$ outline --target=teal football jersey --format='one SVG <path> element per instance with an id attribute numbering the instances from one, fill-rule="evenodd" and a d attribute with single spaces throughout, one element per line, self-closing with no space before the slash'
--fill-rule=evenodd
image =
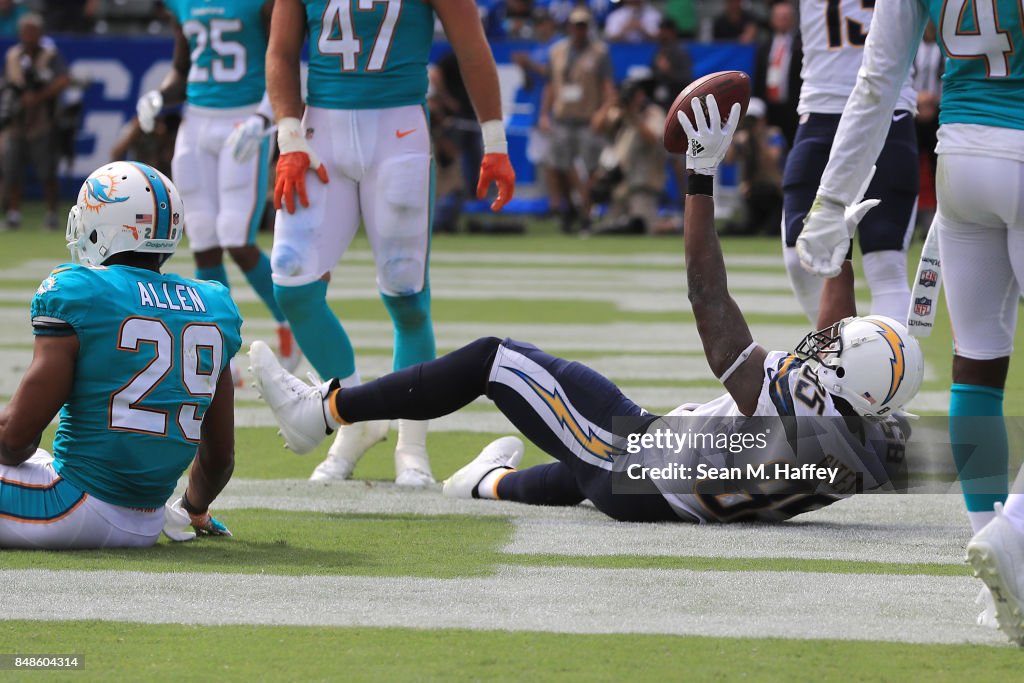
<path id="1" fill-rule="evenodd" d="M 222 109 L 238 107 L 260 102 L 265 90 L 265 59 L 268 37 L 262 12 L 266 0 L 168 0 L 167 5 L 180 25 L 189 43 L 191 66 L 188 75 L 186 95 L 188 102 L 199 106 Z"/>
<path id="2" fill-rule="evenodd" d="M 72 392 L 60 412 L 60 420 L 53 446 L 55 471 L 77 487 L 105 502 L 126 507 L 155 508 L 162 506 L 172 493 L 177 481 L 197 453 L 202 418 L 212 400 L 218 377 L 240 347 L 241 317 L 226 288 L 219 283 L 189 280 L 179 276 L 124 266 L 90 267 L 75 264 L 58 267 L 41 284 L 31 304 L 34 334 L 70 334 L 69 324 L 80 341 Z"/>
<path id="3" fill-rule="evenodd" d="M 428 86 L 427 68 L 434 28 L 434 10 L 425 0 L 304 0 L 309 33 L 308 103 L 313 106 L 331 109 L 373 109 L 422 104 L 425 100 Z"/>
<path id="4" fill-rule="evenodd" d="M 1019 0 L 921 0 L 937 28 L 937 37 L 947 58 L 943 80 L 940 115 L 940 124 L 967 123 L 1018 129 L 1024 129 L 1024 13 Z"/>

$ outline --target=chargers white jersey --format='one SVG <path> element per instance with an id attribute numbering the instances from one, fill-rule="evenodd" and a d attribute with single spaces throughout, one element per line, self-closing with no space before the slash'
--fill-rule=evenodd
<path id="1" fill-rule="evenodd" d="M 874 12 L 875 0 L 800 0 L 800 25 L 803 49 L 803 60 L 801 72 L 802 84 L 798 107 L 798 114 L 820 113 L 835 114 L 842 113 L 848 98 L 854 87 L 861 64 L 865 42 Z M 916 94 L 909 76 L 903 83 L 896 109 L 916 112 Z"/>
<path id="2" fill-rule="evenodd" d="M 669 504 L 703 522 L 721 523 L 749 520 L 779 521 L 822 507 L 858 492 L 893 488 L 892 479 L 903 472 L 906 438 L 903 424 L 894 416 L 879 421 L 845 416 L 836 408 L 832 396 L 821 386 L 811 367 L 793 353 L 770 352 L 764 362 L 764 381 L 754 415 L 747 417 L 740 412 L 733 398 L 727 394 L 704 404 L 685 404 L 665 417 L 687 418 L 670 424 L 673 432 L 715 436 L 692 444 L 679 456 L 673 449 L 645 451 L 645 464 L 654 467 L 673 461 L 692 468 L 693 477 L 670 481 L 654 480 Z M 722 472 L 736 468 L 743 478 L 726 481 L 700 477 L 699 465 Z M 795 476 L 795 468 L 803 468 L 801 473 L 820 472 L 831 479 Z M 777 477 L 780 470 L 794 475 Z M 647 431 L 659 427 L 656 421 Z"/>

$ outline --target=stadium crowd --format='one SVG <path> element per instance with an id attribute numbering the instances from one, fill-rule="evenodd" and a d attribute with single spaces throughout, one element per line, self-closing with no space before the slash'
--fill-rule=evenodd
<path id="1" fill-rule="evenodd" d="M 682 159 L 667 157 L 660 146 L 660 121 L 678 92 L 694 78 L 690 46 L 718 42 L 753 46 L 754 99 L 726 164 L 734 166 L 734 193 L 723 192 L 729 217 L 724 229 L 731 234 L 775 234 L 782 211 L 782 170 L 796 131 L 802 53 L 795 0 L 478 0 L 478 8 L 488 40 L 522 42 L 510 55 L 522 72 L 522 89 L 531 113 L 526 157 L 536 170 L 533 194 L 547 198 L 540 211 L 557 219 L 563 233 L 657 233 L 681 231 L 683 171 Z M 0 124 L 3 128 L 4 227 L 20 226 L 21 177 L 27 168 L 42 189 L 47 203 L 46 228 L 57 228 L 57 175 L 70 169 L 87 81 L 71 78 L 60 50 L 60 35 L 168 35 L 169 15 L 161 0 L 0 0 L 0 37 L 18 40 L 7 53 L 0 102 Z M 479 129 L 451 52 L 432 65 L 429 98 L 432 138 L 439 172 L 435 232 L 453 232 L 463 225 L 480 230 L 481 223 L 462 214 L 473 197 L 482 150 Z M 935 49 L 922 51 L 917 70 L 921 101 L 917 132 L 922 140 L 922 225 L 933 210 L 934 142 L 942 62 Z M 173 107 L 160 116 L 153 134 L 142 134 L 134 120 L 123 127 L 109 158 L 134 158 L 168 172 L 181 113 Z M 609 46 L 614 43 L 649 43 L 656 46 L 650 62 L 625 65 L 627 77 L 615 82 Z M 507 220 L 484 223 L 482 228 L 497 231 L 523 229 Z M 30 69 L 23 55 L 38 51 Z M 439 24 L 434 38 L 444 38 Z"/>

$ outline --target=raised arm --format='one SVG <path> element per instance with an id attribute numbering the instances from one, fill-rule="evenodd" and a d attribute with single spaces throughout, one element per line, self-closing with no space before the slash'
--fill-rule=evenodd
<path id="1" fill-rule="evenodd" d="M 496 65 L 490 47 L 487 42 L 474 0 L 433 0 L 432 4 L 440 20 L 457 59 L 467 91 L 481 125 L 485 155 L 481 166 L 477 192 L 478 199 L 484 197 L 490 184 L 495 183 L 498 188 L 498 196 L 491 206 L 492 211 L 500 211 L 514 194 L 515 175 L 507 154 L 507 142 L 502 118 L 501 97 Z"/>
<path id="2" fill-rule="evenodd" d="M 726 152 L 739 119 L 740 105 L 735 104 L 723 128 L 715 97 L 708 95 L 707 101 L 710 123 L 705 120 L 700 106 L 695 107 L 696 129 L 680 114 L 680 120 L 691 142 L 687 156 L 688 179 L 687 198 L 684 213 L 684 238 L 688 296 L 710 368 L 722 381 L 744 415 L 753 415 L 763 383 L 763 365 L 767 351 L 753 342 L 752 335 L 740 309 L 728 291 L 726 269 L 714 223 L 713 180 L 715 170 Z"/>
<path id="3" fill-rule="evenodd" d="M 0 413 L 0 464 L 16 466 L 28 459 L 37 449 L 40 436 L 69 396 L 73 383 L 79 343 L 77 335 L 70 334 L 63 336 L 40 335 L 35 337 L 33 359 L 9 404 Z"/>

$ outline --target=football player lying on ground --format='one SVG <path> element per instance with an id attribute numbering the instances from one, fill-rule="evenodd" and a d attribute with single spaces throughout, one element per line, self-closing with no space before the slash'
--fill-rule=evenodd
<path id="1" fill-rule="evenodd" d="M 228 363 L 240 346 L 241 318 L 225 287 L 215 282 L 197 281 L 159 272 L 164 262 L 174 253 L 183 233 L 181 200 L 175 186 L 157 170 L 137 162 L 113 162 L 89 175 L 68 218 L 67 237 L 72 259 L 80 263 L 59 266 L 42 282 L 30 305 L 35 345 L 31 364 L 9 404 L 0 413 L 0 548 L 86 548 L 151 546 L 162 530 L 174 540 L 188 540 L 198 534 L 231 535 L 225 526 L 210 516 L 208 506 L 225 486 L 233 470 L 233 388 Z M 52 456 L 38 447 L 41 433 L 60 410 Z M 184 469 L 193 462 L 185 494 L 164 507 Z"/>
<path id="2" fill-rule="evenodd" d="M 404 369 L 358 387 L 340 389 L 336 380 L 312 388 L 283 370 L 265 343 L 254 341 L 249 356 L 256 386 L 273 411 L 289 448 L 301 454 L 310 450 L 341 425 L 375 419 L 433 419 L 453 412 L 486 394 L 525 436 L 558 461 L 515 471 L 523 450 L 521 441 L 509 436 L 488 445 L 478 457 L 444 482 L 446 496 L 492 498 L 542 505 L 575 505 L 588 498 L 598 509 L 617 520 L 719 522 L 747 519 L 780 520 L 830 503 L 842 496 L 811 493 L 805 484 L 772 496 L 756 493 L 732 497 L 740 506 L 708 505 L 695 490 L 683 494 L 649 486 L 647 495 L 614 494 L 615 454 L 612 418 L 648 415 L 605 378 L 584 365 L 553 357 L 528 344 L 485 337 L 441 358 Z M 828 282 L 823 296 L 822 331 L 808 335 L 795 353 L 769 352 L 754 342 L 740 309 L 727 291 L 726 270 L 713 222 L 712 176 L 727 149 L 740 114 L 736 104 L 723 128 L 715 98 L 708 96 L 709 123 L 696 106 L 696 129 L 680 117 L 691 141 L 686 163 L 690 174 L 685 214 L 685 253 L 690 302 L 709 365 L 729 393 L 701 407 L 690 404 L 672 412 L 677 415 L 720 416 L 720 429 L 742 431 L 746 417 L 815 416 L 846 418 L 821 421 L 834 432 L 812 453 L 800 453 L 801 462 L 819 462 L 831 455 L 856 472 L 872 471 L 874 485 L 886 485 L 889 478 L 876 467 L 903 444 L 903 434 L 893 414 L 917 393 L 923 374 L 923 358 L 916 341 L 899 322 L 880 316 L 854 318 L 850 265 L 844 278 Z M 859 202 L 847 211 L 853 223 L 875 202 Z M 704 454 L 683 452 L 682 458 L 700 459 Z"/>

